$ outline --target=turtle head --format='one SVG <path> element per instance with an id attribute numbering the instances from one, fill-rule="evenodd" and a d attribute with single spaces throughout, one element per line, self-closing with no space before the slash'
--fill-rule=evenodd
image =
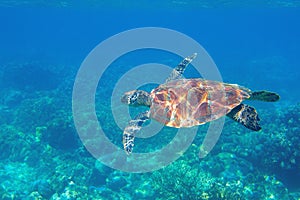
<path id="1" fill-rule="evenodd" d="M 122 96 L 121 101 L 121 102 L 129 105 L 138 106 L 150 106 L 151 104 L 150 96 L 148 92 L 140 90 L 134 90 L 127 92 Z"/>

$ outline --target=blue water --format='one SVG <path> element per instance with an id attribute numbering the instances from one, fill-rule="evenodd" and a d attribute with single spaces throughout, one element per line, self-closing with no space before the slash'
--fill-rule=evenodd
<path id="1" fill-rule="evenodd" d="M 300 92 L 298 88 L 300 77 L 299 62 L 300 42 L 300 13 L 299 2 L 271 1 L 250 4 L 201 1 L 188 1 L 141 3 L 102 2 L 74 3 L 68 1 L 48 3 L 41 1 L 32 1 L 32 3 L 20 2 L 0 2 L 0 150 L 0 199 L 181 199 L 300 199 L 300 151 L 299 146 Z M 193 143 L 177 161 L 160 170 L 147 173 L 130 173 L 110 168 L 98 162 L 86 149 L 77 134 L 72 115 L 72 90 L 76 74 L 87 55 L 101 42 L 114 35 L 127 30 L 144 27 L 159 27 L 171 29 L 185 34 L 200 43 L 214 60 L 225 82 L 240 84 L 253 90 L 268 90 L 276 92 L 282 97 L 277 103 L 249 102 L 260 113 L 262 132 L 253 132 L 230 120 L 226 121 L 221 137 L 211 153 L 202 160 L 197 156 L 207 125 L 201 126 Z M 147 63 L 159 63 L 174 67 L 183 59 L 172 52 L 150 49 L 144 49 L 121 56 L 111 64 L 101 78 L 95 96 L 97 117 L 105 133 L 112 143 L 122 148 L 122 130 L 114 120 L 110 107 L 113 90 L 120 78 L 135 66 Z M 160 149 L 172 139 L 177 132 L 171 128 L 164 128 L 158 136 L 145 139 L 137 138 L 135 151 L 146 152 Z M 196 69 L 191 66 L 184 74 L 187 78 L 195 77 Z M 131 117 L 148 108 L 130 108 Z M 150 92 L 155 85 L 152 84 L 141 87 Z M 129 119 L 126 115 L 120 123 L 125 126 Z M 145 77 L 156 76 L 159 72 L 144 74 Z"/>

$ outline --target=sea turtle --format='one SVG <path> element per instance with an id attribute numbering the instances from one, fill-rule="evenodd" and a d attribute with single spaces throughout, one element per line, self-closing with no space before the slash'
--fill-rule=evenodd
<path id="1" fill-rule="evenodd" d="M 279 95 L 275 93 L 267 91 L 259 91 L 253 92 L 249 89 L 235 84 L 230 84 L 211 80 L 207 80 L 199 78 L 183 79 L 182 74 L 189 63 L 198 55 L 195 53 L 182 61 L 172 72 L 164 84 L 159 85 L 149 93 L 141 90 L 135 90 L 127 92 L 121 97 L 121 102 L 130 105 L 141 105 L 151 107 L 148 111 L 138 114 L 134 119 L 130 120 L 123 133 L 123 142 L 125 153 L 130 154 L 133 150 L 135 134 L 140 130 L 144 122 L 151 118 L 170 127 L 190 127 L 203 124 L 217 119 L 225 115 L 248 128 L 258 132 L 261 128 L 259 124 L 259 117 L 254 107 L 241 103 L 244 100 L 257 100 L 269 102 L 274 102 L 279 100 Z"/>

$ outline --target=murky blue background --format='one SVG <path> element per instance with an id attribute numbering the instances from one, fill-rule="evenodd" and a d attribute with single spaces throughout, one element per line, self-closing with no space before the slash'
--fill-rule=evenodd
<path id="1" fill-rule="evenodd" d="M 300 94 L 299 89 L 300 15 L 299 2 L 267 1 L 250 4 L 201 1 L 186 1 L 163 3 L 156 1 L 150 3 L 103 2 L 89 1 L 85 3 L 32 1 L 31 3 L 21 2 L 0 2 L 0 152 L 0 199 L 186 199 L 300 199 L 299 169 L 300 157 L 299 102 Z M 82 62 L 91 50 L 103 40 L 125 30 L 149 26 L 169 28 L 183 33 L 193 38 L 205 48 L 217 65 L 225 82 L 237 83 L 255 90 L 268 89 L 281 95 L 281 101 L 276 103 L 251 102 L 261 115 L 263 131 L 259 132 L 252 132 L 231 121 L 227 121 L 221 138 L 211 155 L 202 160 L 197 157 L 198 147 L 202 140 L 201 135 L 180 160 L 160 171 L 144 174 L 130 174 L 107 168 L 99 163 L 86 151 L 78 137 L 72 121 L 71 100 L 72 88 L 76 73 Z M 103 82 L 108 82 L 107 87 L 98 93 L 108 97 L 112 89 L 114 77 L 119 76 L 130 69 L 137 63 L 157 62 L 175 66 L 182 58 L 162 51 L 146 51 L 128 55 L 118 62 L 123 65 L 118 74 L 106 73 Z M 107 102 L 98 102 L 98 117 L 110 132 L 108 137 L 116 144 L 121 146 L 122 129 L 115 127 L 109 105 L 111 99 L 107 98 Z M 148 144 L 160 147 L 156 140 L 140 141 L 140 150 L 147 152 Z M 174 134 L 174 129 L 166 129 L 161 137 L 167 139 Z M 193 70 L 187 69 L 186 77 L 193 77 Z M 118 73 L 118 65 L 111 66 L 114 73 Z M 203 130 L 199 130 L 199 135 L 203 134 L 207 127 L 203 125 Z"/>

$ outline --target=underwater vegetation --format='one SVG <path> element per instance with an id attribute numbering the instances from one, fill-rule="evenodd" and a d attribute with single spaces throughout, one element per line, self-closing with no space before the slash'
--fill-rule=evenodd
<path id="1" fill-rule="evenodd" d="M 46 68 L 41 71 L 38 67 L 30 66 L 33 70 L 52 84 L 35 89 L 35 79 L 28 82 L 22 80 L 11 87 L 6 85 L 1 90 L 0 105 L 0 152 L 0 199 L 55 199 L 59 200 L 80 199 L 296 199 L 300 199 L 300 173 L 300 136 L 299 132 L 300 116 L 300 103 L 284 107 L 279 106 L 271 110 L 267 108 L 259 108 L 263 129 L 259 132 L 251 132 L 235 122 L 228 120 L 225 125 L 223 132 L 216 146 L 208 156 L 202 159 L 198 158 L 199 146 L 201 142 L 204 126 L 199 128 L 199 133 L 194 142 L 181 158 L 162 169 L 152 172 L 141 174 L 132 174 L 114 170 L 101 164 L 87 152 L 78 137 L 72 119 L 71 101 L 72 75 L 59 85 L 57 81 L 62 79 L 59 74 Z M 100 106 L 99 119 L 106 130 L 119 131 L 110 116 L 104 113 L 110 113 L 110 107 L 106 105 Z M 6 82 L 11 84 L 19 73 L 30 76 L 22 71 L 29 66 L 20 64 L 6 71 Z M 121 146 L 121 132 L 114 134 L 120 138 L 108 136 Z M 163 139 L 171 139 L 169 134 L 159 136 Z M 172 135 L 172 129 L 165 130 Z M 139 146 L 144 147 L 142 141 Z"/>
<path id="2" fill-rule="evenodd" d="M 190 165 L 187 161 L 179 161 L 158 172 L 154 172 L 152 178 L 155 189 L 159 192 L 160 196 L 158 199 L 269 199 L 289 199 L 288 192 L 281 182 L 277 180 L 274 177 L 264 176 L 252 169 L 248 173 L 239 166 L 237 165 L 241 160 L 235 158 L 232 154 L 223 154 L 212 160 L 209 164 L 223 160 L 225 156 L 231 159 L 226 159 L 217 165 L 218 170 L 220 170 L 218 175 L 217 173 L 207 170 L 205 166 Z M 233 158 L 237 160 L 236 162 L 228 161 Z"/>

